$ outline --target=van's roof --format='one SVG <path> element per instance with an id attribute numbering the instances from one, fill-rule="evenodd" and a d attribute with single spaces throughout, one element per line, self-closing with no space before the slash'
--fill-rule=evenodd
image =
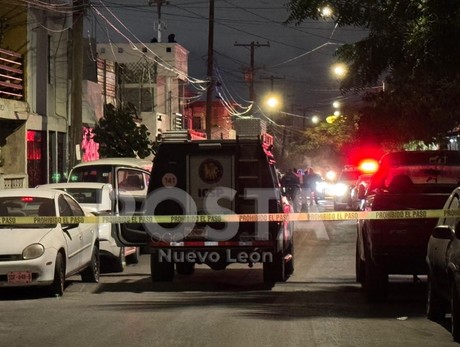
<path id="1" fill-rule="evenodd" d="M 108 183 L 90 182 L 64 182 L 60 183 L 52 183 L 39 185 L 35 188 L 50 189 L 67 189 L 72 188 L 77 189 L 81 188 L 96 189 L 101 189 L 105 186 L 109 187 L 109 189 L 112 189 L 112 185 Z"/>
<path id="2" fill-rule="evenodd" d="M 152 165 L 152 161 L 150 160 L 135 158 L 123 157 L 121 158 L 104 158 L 92 161 L 80 163 L 74 166 L 74 168 L 78 167 L 89 166 L 101 165 L 124 166 L 133 167 L 145 169 L 150 170 Z"/>

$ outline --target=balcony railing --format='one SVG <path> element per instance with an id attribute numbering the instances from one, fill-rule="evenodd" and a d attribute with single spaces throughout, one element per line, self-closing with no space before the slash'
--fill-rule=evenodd
<path id="1" fill-rule="evenodd" d="M 2 49 L 0 49 L 0 98 L 5 98 L 9 99 L 22 100 L 24 97 L 24 89 L 23 66 L 23 59 L 22 55 L 16 52 Z"/>

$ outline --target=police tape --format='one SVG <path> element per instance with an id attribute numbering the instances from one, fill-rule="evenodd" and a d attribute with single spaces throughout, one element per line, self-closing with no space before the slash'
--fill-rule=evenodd
<path id="1" fill-rule="evenodd" d="M 286 214 L 282 213 L 266 214 L 227 214 L 205 215 L 160 215 L 112 216 L 83 216 L 73 217 L 9 216 L 0 216 L 0 225 L 34 224 L 49 225 L 58 223 L 63 224 L 90 223 L 131 224 L 160 223 L 166 224 L 189 223 L 263 222 L 307 221 L 373 220 L 400 219 L 416 219 L 437 218 L 460 217 L 460 210 L 403 210 L 381 211 L 350 211 L 318 212 L 292 213 Z"/>

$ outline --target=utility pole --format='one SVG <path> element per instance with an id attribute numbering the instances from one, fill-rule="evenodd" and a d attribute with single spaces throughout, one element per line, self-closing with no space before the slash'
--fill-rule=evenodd
<path id="1" fill-rule="evenodd" d="M 271 92 L 275 91 L 274 90 L 274 80 L 279 79 L 285 79 L 285 77 L 277 77 L 273 75 L 269 76 L 271 77 L 261 77 L 261 79 L 268 79 L 270 80 L 271 88 Z"/>
<path id="2" fill-rule="evenodd" d="M 72 34 L 72 76 L 71 99 L 71 120 L 69 132 L 70 134 L 69 142 L 70 146 L 69 151 L 69 161 L 70 167 L 73 167 L 77 162 L 81 160 L 81 151 L 80 147 L 82 138 L 82 91 L 83 69 L 83 24 L 85 8 L 87 4 L 87 0 L 73 0 L 73 7 L 74 11 L 73 20 L 74 24 Z"/>
<path id="3" fill-rule="evenodd" d="M 283 129 L 282 142 L 281 154 L 280 155 L 281 159 L 281 163 L 284 163 L 285 151 L 286 144 L 287 138 L 287 129 L 286 125 L 282 125 Z"/>
<path id="4" fill-rule="evenodd" d="M 268 42 L 265 44 L 261 44 L 258 42 L 254 42 L 254 41 L 249 44 L 240 44 L 236 42 L 235 41 L 234 46 L 250 47 L 250 66 L 247 79 L 249 82 L 249 98 L 251 101 L 255 101 L 254 82 L 254 73 L 255 69 L 254 58 L 254 52 L 256 47 L 260 47 L 265 46 L 270 47 L 270 45 Z"/>
<path id="5" fill-rule="evenodd" d="M 303 119 L 302 128 L 304 131 L 306 128 L 306 118 L 307 120 L 306 112 L 310 109 L 306 107 L 298 107 L 297 110 L 304 112 L 302 114 L 303 116 L 302 121 Z"/>
<path id="6" fill-rule="evenodd" d="M 149 0 L 148 2 L 149 6 L 153 6 L 151 5 L 156 4 L 158 16 L 157 35 L 157 42 L 161 42 L 162 38 L 162 34 L 161 33 L 164 28 L 164 24 L 161 19 L 161 10 L 162 6 L 167 4 L 169 3 L 165 0 Z"/>
<path id="7" fill-rule="evenodd" d="M 208 52 L 207 75 L 209 80 L 208 84 L 207 93 L 206 105 L 205 124 L 207 139 L 211 140 L 212 130 L 212 102 L 214 85 L 213 60 L 213 55 L 214 21 L 214 0 L 209 0 L 209 12 L 208 35 Z"/>

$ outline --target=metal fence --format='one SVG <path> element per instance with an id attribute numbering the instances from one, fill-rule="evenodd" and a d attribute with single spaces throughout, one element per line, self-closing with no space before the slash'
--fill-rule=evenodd
<path id="1" fill-rule="evenodd" d="M 0 49 L 0 98 L 20 100 L 24 99 L 24 91 L 23 56 L 16 52 L 3 49 Z"/>

